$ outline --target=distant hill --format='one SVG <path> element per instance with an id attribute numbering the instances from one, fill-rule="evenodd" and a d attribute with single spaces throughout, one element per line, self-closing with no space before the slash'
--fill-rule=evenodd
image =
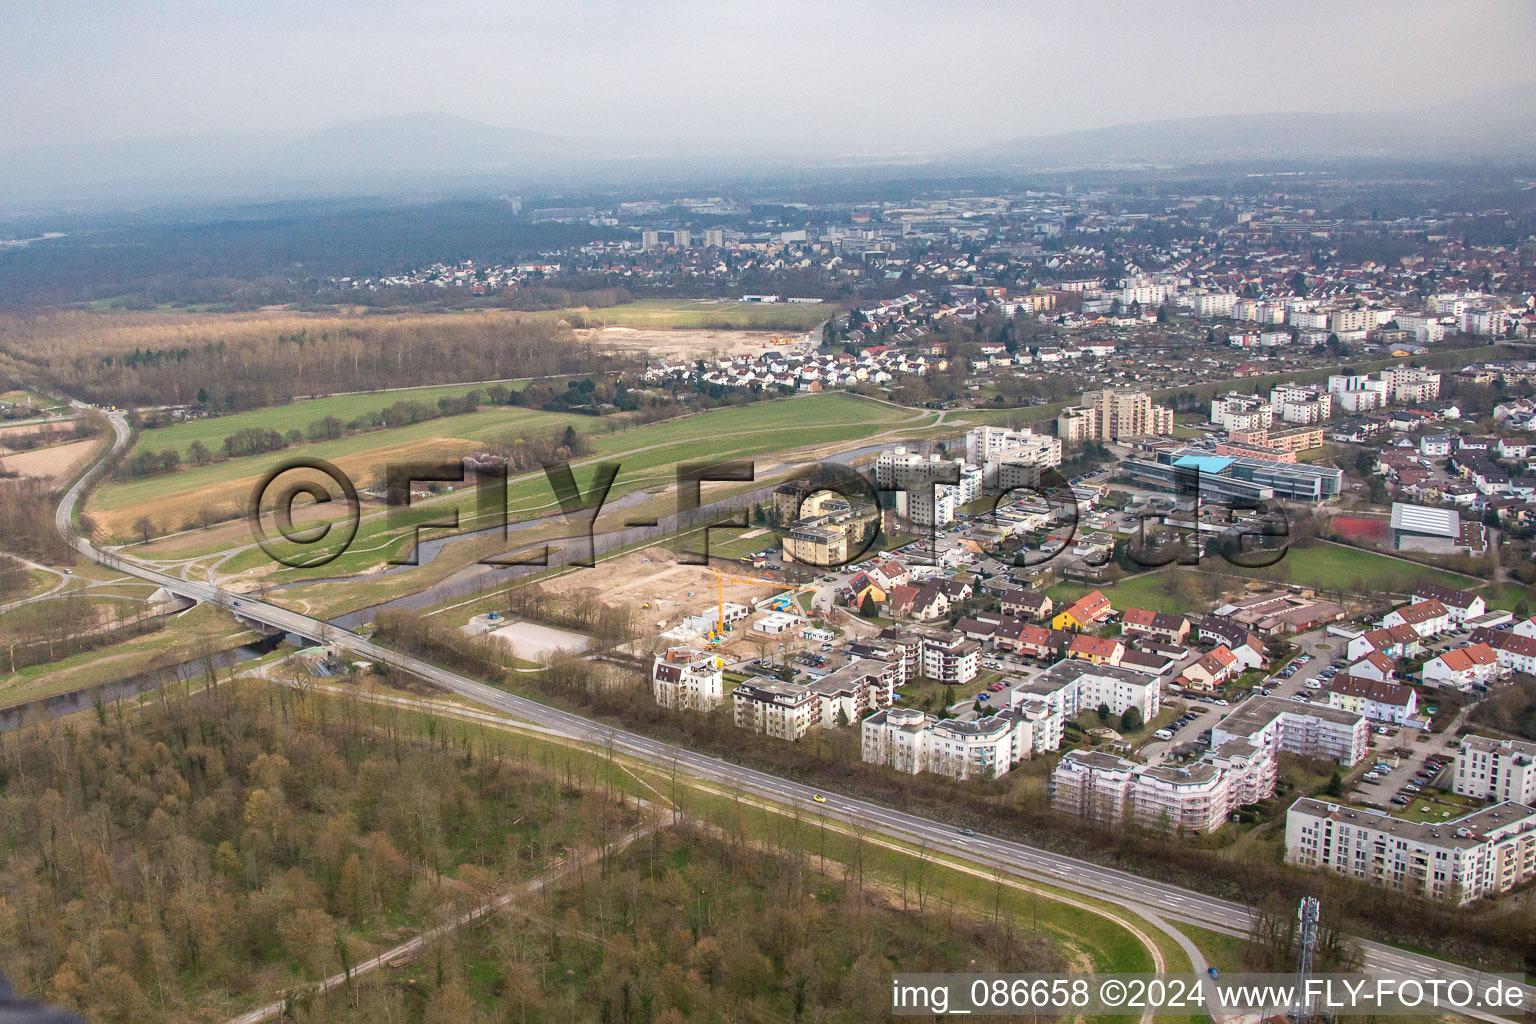
<path id="1" fill-rule="evenodd" d="M 824 164 L 828 154 L 772 145 L 770 140 L 619 141 L 563 138 L 434 112 L 400 114 L 342 123 L 298 137 L 273 135 L 154 138 L 0 151 L 0 213 L 30 205 L 102 206 L 155 201 L 310 196 L 400 188 L 481 186 L 513 174 L 520 181 L 631 180 L 642 174 L 754 173 L 770 165 L 784 170 Z M 1536 157 L 1536 82 L 1512 88 L 1415 111 L 1345 114 L 1285 113 L 1184 118 L 1018 138 L 940 155 L 931 162 L 908 153 L 898 162 L 909 173 L 1080 167 L 1135 163 L 1179 165 L 1250 159 L 1326 160 L 1340 158 L 1438 159 Z M 836 158 L 842 171 L 894 166 L 889 155 L 871 154 L 857 159 Z M 892 140 L 895 148 L 910 148 L 909 140 Z"/>
<path id="2" fill-rule="evenodd" d="M 1053 135 L 1021 137 L 956 154 L 957 159 L 972 159 L 983 163 L 1046 167 L 1138 162 L 1176 165 L 1231 160 L 1290 158 L 1302 159 L 1369 158 L 1436 159 L 1463 157 L 1536 157 L 1536 81 L 1494 92 L 1413 111 L 1340 114 L 1294 113 L 1207 116 L 1122 125 Z"/>

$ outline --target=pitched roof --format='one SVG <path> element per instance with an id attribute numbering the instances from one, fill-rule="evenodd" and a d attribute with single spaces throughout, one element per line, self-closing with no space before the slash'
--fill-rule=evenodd
<path id="1" fill-rule="evenodd" d="M 1413 692 L 1409 687 L 1393 682 L 1366 679 L 1345 674 L 1338 677 L 1333 681 L 1330 690 L 1343 696 L 1368 699 L 1377 703 L 1399 706 L 1406 706 Z"/>
<path id="2" fill-rule="evenodd" d="M 1420 583 L 1415 589 L 1412 596 L 1417 600 L 1434 600 L 1449 608 L 1465 609 L 1471 606 L 1477 596 L 1467 591 L 1456 589 L 1433 583 Z"/>
<path id="3" fill-rule="evenodd" d="M 1354 663 L 1358 665 L 1362 662 L 1367 662 L 1389 677 L 1395 668 L 1395 660 L 1379 651 L 1372 651 Z"/>
<path id="4" fill-rule="evenodd" d="M 1431 599 L 1400 607 L 1392 610 L 1404 620 L 1404 624 L 1411 625 L 1448 615 L 1446 607 L 1437 600 Z"/>
<path id="5" fill-rule="evenodd" d="M 1108 598 L 1099 590 L 1094 590 L 1080 599 L 1068 608 L 1066 612 L 1079 622 L 1093 619 L 1111 610 L 1111 604 Z"/>
<path id="6" fill-rule="evenodd" d="M 1099 638 L 1083 634 L 1079 634 L 1073 638 L 1069 650 L 1075 653 L 1092 656 L 1107 657 L 1113 657 L 1117 648 L 1122 646 L 1116 640 Z"/>
<path id="7" fill-rule="evenodd" d="M 1488 665 L 1497 663 L 1497 655 L 1487 643 L 1476 643 L 1466 648 L 1447 650 L 1433 660 L 1438 660 L 1451 672 L 1463 672 L 1479 665 Z"/>
<path id="8" fill-rule="evenodd" d="M 1228 668 L 1235 664 L 1237 659 L 1226 645 L 1222 643 L 1200 659 L 1199 664 L 1211 671 L 1217 671 Z"/>

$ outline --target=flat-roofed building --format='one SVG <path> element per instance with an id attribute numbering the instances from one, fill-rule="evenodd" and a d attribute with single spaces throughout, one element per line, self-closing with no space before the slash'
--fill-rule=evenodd
<path id="1" fill-rule="evenodd" d="M 1105 703 L 1113 715 L 1122 715 L 1127 708 L 1135 707 L 1147 723 L 1153 720 L 1161 706 L 1161 682 L 1158 677 L 1115 666 L 1091 664 L 1081 660 L 1065 660 L 1051 666 L 1035 678 L 1015 684 L 1009 691 L 1009 699 L 1016 702 L 1028 699 L 1041 700 L 1069 720 L 1086 711 L 1092 711 Z"/>
<path id="2" fill-rule="evenodd" d="M 1306 798 L 1296 800 L 1287 813 L 1285 860 L 1293 865 L 1330 870 L 1349 877 L 1425 898 L 1443 900 L 1463 905 L 1480 898 L 1497 895 L 1536 877 L 1536 809 L 1519 803 L 1504 802 L 1443 822 L 1411 822 L 1377 811 Z"/>
<path id="3" fill-rule="evenodd" d="M 820 703 L 815 693 L 804 685 L 760 678 L 756 678 L 741 683 L 733 690 L 734 722 L 737 727 L 793 742 L 801 738 L 820 723 Z"/>
<path id="4" fill-rule="evenodd" d="M 1528 805 L 1536 805 L 1536 743 L 1510 739 L 1499 739 L 1470 735 L 1462 738 L 1458 753 L 1453 785 L 1454 793 L 1485 800 L 1508 801 Z"/>
<path id="5" fill-rule="evenodd" d="M 1183 765 L 1143 765 L 1099 751 L 1068 751 L 1053 771 L 1050 785 L 1053 808 L 1064 813 L 1080 816 L 1108 826 L 1127 822 L 1162 831 L 1207 834 L 1221 828 L 1235 810 L 1273 795 L 1276 773 L 1273 750 L 1233 740 L 1194 763 Z"/>
<path id="6" fill-rule="evenodd" d="M 1267 431 L 1273 423 L 1274 410 L 1267 400 L 1257 395 L 1247 394 L 1226 394 L 1212 399 L 1210 421 L 1226 431 Z"/>
<path id="7" fill-rule="evenodd" d="M 1361 714 L 1313 704 L 1272 697 L 1254 697 L 1242 703 L 1212 728 L 1212 747 L 1219 747 L 1230 740 L 1244 740 L 1258 747 L 1267 746 L 1278 752 L 1333 759 L 1347 767 L 1363 759 L 1368 749 L 1369 729 L 1367 719 Z"/>
<path id="8" fill-rule="evenodd" d="M 862 760 L 883 765 L 912 774 L 929 771 L 960 780 L 975 778 L 995 778 L 1009 771 L 1013 764 L 1059 746 L 1061 735 L 1061 719 L 1041 704 L 1030 704 L 974 719 L 938 719 L 915 709 L 893 708 L 875 713 L 864 720 L 861 727 Z"/>

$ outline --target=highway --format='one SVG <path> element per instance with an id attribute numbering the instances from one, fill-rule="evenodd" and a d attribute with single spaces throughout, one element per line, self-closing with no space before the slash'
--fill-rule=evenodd
<path id="1" fill-rule="evenodd" d="M 83 556 L 193 600 L 219 606 L 243 618 L 321 642 L 337 644 L 363 657 L 417 676 L 437 687 L 570 739 L 583 741 L 660 769 L 686 775 L 757 798 L 802 806 L 807 817 L 822 815 L 895 840 L 924 845 L 934 853 L 1126 906 L 1133 913 L 1140 907 L 1165 917 L 1246 934 L 1252 911 L 1243 904 L 1142 877 L 1110 867 L 984 835 L 963 836 L 955 827 L 868 801 L 828 793 L 826 804 L 812 802 L 817 789 L 732 763 L 517 696 L 373 642 L 324 622 L 244 595 L 232 594 L 209 583 L 178 578 L 96 547 L 73 528 L 74 509 L 105 468 L 106 458 L 126 445 L 131 433 L 123 412 L 108 415 L 116 436 L 110 452 L 67 491 L 56 512 L 56 527 Z M 1463 979 L 1475 983 L 1484 972 L 1361 939 L 1368 969 L 1427 978 Z M 1536 1000 L 1536 988 L 1526 986 L 1526 1000 Z"/>

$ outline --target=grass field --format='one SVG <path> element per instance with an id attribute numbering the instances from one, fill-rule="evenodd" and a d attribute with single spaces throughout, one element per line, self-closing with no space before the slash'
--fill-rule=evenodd
<path id="1" fill-rule="evenodd" d="M 230 415 L 198 419 L 146 431 L 137 443 L 141 447 L 156 451 L 176 449 L 186 461 L 193 441 L 201 441 L 211 452 L 221 452 L 224 437 L 246 428 L 260 428 L 284 433 L 294 429 L 304 431 L 314 422 L 331 415 L 345 422 L 382 410 L 399 401 L 418 402 L 435 406 L 440 398 L 461 396 L 473 390 L 484 392 L 491 384 L 457 384 L 423 388 L 414 388 L 298 400 L 284 405 Z M 526 380 L 503 382 L 510 390 L 519 390 L 527 384 Z"/>
<path id="2" fill-rule="evenodd" d="M 1410 593 L 1418 583 L 1431 582 L 1455 588 L 1475 587 L 1481 583 L 1478 579 L 1393 558 L 1384 554 L 1331 544 L 1321 544 L 1315 547 L 1290 549 L 1276 568 L 1284 567 L 1282 575 L 1270 570 L 1248 570 L 1225 566 L 1224 571 L 1260 578 L 1268 578 L 1331 590 L 1338 589 L 1360 593 L 1377 593 L 1386 591 L 1398 594 Z"/>
<path id="3" fill-rule="evenodd" d="M 1239 972 L 1243 966 L 1244 956 L 1248 943 L 1246 939 L 1217 932 L 1180 922 L 1178 927 L 1204 954 L 1209 964 L 1224 973 Z"/>
<path id="4" fill-rule="evenodd" d="M 171 666 L 195 658 L 205 649 L 224 650 L 255 639 L 254 633 L 239 626 L 234 619 L 221 610 L 202 605 L 174 620 L 173 626 L 119 643 L 57 661 L 26 668 L 14 673 L 0 673 L 0 707 L 8 707 L 124 678 L 163 666 Z"/>
<path id="5" fill-rule="evenodd" d="M 776 330 L 807 330 L 819 324 L 842 308 L 830 303 L 760 303 L 691 299 L 643 299 L 610 307 L 565 311 L 569 314 L 579 314 L 588 326 L 623 326 L 637 328 L 666 328 Z"/>
<path id="6" fill-rule="evenodd" d="M 1523 599 L 1528 605 L 1536 606 L 1536 588 L 1530 588 L 1518 582 L 1492 584 L 1479 591 L 1490 609 L 1513 610 Z"/>
<path id="7" fill-rule="evenodd" d="M 1475 588 L 1479 581 L 1470 577 L 1394 559 L 1386 555 L 1335 545 L 1290 549 L 1278 565 L 1268 569 L 1242 569 L 1216 557 L 1202 557 L 1198 568 L 1172 566 L 1096 588 L 1080 583 L 1061 583 L 1046 591 L 1054 602 L 1071 602 L 1094 589 L 1101 589 L 1117 609 L 1137 607 L 1164 612 L 1185 614 L 1212 607 L 1211 576 L 1225 577 L 1228 588 L 1240 587 L 1244 579 L 1270 580 L 1330 591 L 1339 590 L 1362 594 L 1385 592 L 1407 594 L 1421 582 L 1433 582 L 1456 588 Z"/>
<path id="8" fill-rule="evenodd" d="M 549 436 L 571 425 L 582 435 L 607 427 L 610 422 L 598 418 L 508 407 L 496 407 L 392 429 L 359 434 L 335 440 L 301 445 L 266 454 L 235 459 L 155 477 L 108 483 L 93 493 L 88 510 L 111 536 L 127 537 L 132 522 L 142 514 L 155 522 L 161 532 L 178 529 L 204 510 L 232 510 L 242 507 L 262 473 L 297 457 L 320 458 L 334 463 L 361 488 L 379 480 L 387 463 L 462 457 L 487 441 L 524 436 Z"/>
<path id="9" fill-rule="evenodd" d="M 853 396 L 833 393 L 714 410 L 698 415 L 602 433 L 622 421 L 503 407 L 269 453 L 140 480 L 107 484 L 94 495 L 89 509 L 107 531 L 125 537 L 136 517 L 146 514 L 164 529 L 175 529 L 204 509 L 234 508 L 246 499 L 261 473 L 299 455 L 333 461 L 361 485 L 385 462 L 467 454 L 480 441 L 521 434 L 552 434 L 569 424 L 589 437 L 595 457 L 618 460 L 621 470 L 610 499 L 639 487 L 675 481 L 677 464 L 757 456 L 805 445 L 857 440 L 914 417 L 906 411 Z M 512 520 L 553 510 L 557 505 L 543 474 L 532 474 L 509 485 L 508 497 Z M 596 470 L 590 466 L 576 468 L 576 479 L 584 489 Z M 472 495 L 453 502 L 461 506 L 461 523 L 473 510 Z M 431 504 L 433 517 L 448 513 L 449 502 Z"/>

